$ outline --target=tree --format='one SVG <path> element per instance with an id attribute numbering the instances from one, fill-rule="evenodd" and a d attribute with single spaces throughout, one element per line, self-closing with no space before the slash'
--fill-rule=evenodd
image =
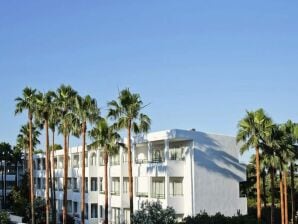
<path id="1" fill-rule="evenodd" d="M 90 131 L 89 130 L 89 135 L 93 141 L 90 145 L 91 148 L 97 149 L 101 149 L 103 150 L 104 162 L 104 177 L 105 187 L 104 185 L 105 191 L 105 219 L 104 224 L 108 224 L 108 180 L 107 173 L 108 157 L 115 154 L 119 153 L 119 148 L 120 144 L 118 142 L 120 139 L 120 135 L 115 131 L 113 127 L 108 125 L 107 121 L 103 118 L 100 118 L 97 123 L 95 127 Z"/>
<path id="2" fill-rule="evenodd" d="M 271 118 L 267 117 L 263 109 L 259 109 L 255 111 L 246 111 L 246 115 L 243 119 L 239 121 L 238 126 L 238 132 L 236 138 L 237 142 L 243 143 L 240 149 L 241 154 L 251 148 L 255 148 L 256 156 L 256 178 L 257 200 L 257 215 L 258 223 L 261 224 L 261 204 L 260 181 L 260 158 L 259 160 L 260 152 L 260 147 L 266 137 L 266 136 L 270 134 L 270 129 L 272 126 L 272 122 Z"/>
<path id="3" fill-rule="evenodd" d="M 114 127 L 118 130 L 123 129 L 127 129 L 127 143 L 128 165 L 128 174 L 129 182 L 128 187 L 129 193 L 130 213 L 132 216 L 133 212 L 133 184 L 132 171 L 131 148 L 131 132 L 136 134 L 142 132 L 147 132 L 150 127 L 151 121 L 149 117 L 141 112 L 144 107 L 139 94 L 131 93 L 129 89 L 123 89 L 119 94 L 117 101 L 115 100 L 108 103 L 109 108 L 108 117 L 115 121 Z"/>
<path id="4" fill-rule="evenodd" d="M 16 114 L 22 113 L 26 109 L 28 114 L 29 128 L 29 160 L 30 186 L 30 190 L 31 216 L 31 220 L 32 224 L 35 224 L 34 209 L 34 190 L 33 169 L 33 157 L 32 159 L 33 154 L 32 135 L 32 127 L 33 113 L 35 112 L 36 102 L 36 89 L 32 89 L 28 87 L 27 87 L 23 90 L 22 97 L 18 97 L 15 99 L 16 103 L 15 115 Z"/>
<path id="5" fill-rule="evenodd" d="M 49 140 L 49 121 L 52 109 L 52 104 L 54 93 L 50 91 L 44 94 L 42 93 L 38 93 L 36 97 L 36 105 L 35 118 L 37 122 L 41 124 L 41 126 L 45 129 L 45 133 L 46 155 L 46 162 L 45 183 L 45 193 L 46 215 L 46 224 L 50 224 L 50 209 L 49 188 L 49 181 L 50 165 L 50 161 Z"/>
<path id="6" fill-rule="evenodd" d="M 161 204 L 159 201 L 155 202 L 150 202 L 146 201 L 141 203 L 141 209 L 136 212 L 132 217 L 133 223 L 138 224 L 144 224 L 142 223 L 151 224 L 172 224 L 176 223 L 175 216 L 175 211 L 172 207 L 168 207 L 165 209 L 163 209 Z"/>
<path id="7" fill-rule="evenodd" d="M 3 208 L 6 208 L 6 177 L 7 163 L 10 159 L 11 161 L 12 149 L 10 144 L 5 142 L 1 142 L 0 145 L 0 158 L 2 174 L 2 194 L 3 198 L 2 205 Z M 4 175 L 4 179 L 3 181 L 3 177 Z"/>
<path id="8" fill-rule="evenodd" d="M 63 189 L 63 223 L 66 224 L 67 222 L 67 188 L 68 166 L 68 137 L 70 133 L 70 128 L 72 125 L 72 114 L 77 93 L 74 89 L 70 86 L 61 85 L 57 90 L 56 97 L 55 102 L 56 100 L 56 105 L 61 121 L 61 130 L 63 134 L 64 144 L 64 168 Z"/>
<path id="9" fill-rule="evenodd" d="M 84 224 L 85 222 L 85 152 L 86 140 L 87 122 L 92 123 L 98 118 L 99 114 L 99 109 L 98 109 L 96 100 L 87 95 L 85 98 L 83 98 L 79 96 L 76 97 L 76 102 L 74 111 L 80 123 L 80 134 L 82 137 L 82 171 L 81 192 L 81 223 Z"/>

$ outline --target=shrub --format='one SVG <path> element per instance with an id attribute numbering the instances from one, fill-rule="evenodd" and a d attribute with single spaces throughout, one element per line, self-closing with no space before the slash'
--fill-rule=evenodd
<path id="1" fill-rule="evenodd" d="M 145 224 L 143 223 L 150 224 L 172 224 L 176 223 L 175 218 L 175 211 L 172 207 L 168 207 L 165 209 L 163 209 L 161 203 L 159 202 L 151 202 L 145 201 L 147 202 L 142 202 L 140 210 L 134 213 L 132 217 L 133 223 L 138 224 Z"/>
<path id="2" fill-rule="evenodd" d="M 0 211 L 0 224 L 9 224 L 9 213 L 5 211 Z"/>

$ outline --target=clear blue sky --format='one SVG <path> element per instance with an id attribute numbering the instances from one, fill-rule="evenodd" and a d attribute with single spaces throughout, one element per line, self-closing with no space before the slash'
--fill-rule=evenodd
<path id="1" fill-rule="evenodd" d="M 10 0 L 0 2 L 0 141 L 7 141 L 14 145 L 20 126 L 26 122 L 25 116 L 14 117 L 15 99 L 26 85 L 44 91 L 57 88 L 61 83 L 70 84 L 83 95 L 90 94 L 98 100 L 104 115 L 106 102 L 116 97 L 119 89 L 129 87 L 132 91 L 140 93 L 145 103 L 150 103 L 145 112 L 152 118 L 152 130 L 175 128 L 189 129 L 193 128 L 207 132 L 235 135 L 237 123 L 244 115 L 246 109 L 256 109 L 262 106 L 276 122 L 285 122 L 288 118 L 298 122 L 297 98 L 298 68 L 298 5 L 296 1 L 150 1 L 27 1 Z"/>

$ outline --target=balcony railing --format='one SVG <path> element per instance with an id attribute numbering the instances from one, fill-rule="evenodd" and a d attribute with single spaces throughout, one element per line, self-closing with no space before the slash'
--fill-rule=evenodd
<path id="1" fill-rule="evenodd" d="M 151 163 L 160 163 L 164 162 L 164 158 L 160 157 L 156 158 L 152 158 Z"/>
<path id="2" fill-rule="evenodd" d="M 137 164 L 143 164 L 148 163 L 148 160 L 146 159 L 136 159 L 135 162 Z"/>
<path id="3" fill-rule="evenodd" d="M 111 191 L 111 195 L 114 195 L 119 196 L 120 195 L 120 191 Z"/>
<path id="4" fill-rule="evenodd" d="M 152 193 L 151 196 L 152 198 L 163 199 L 165 198 L 165 194 L 156 193 Z"/>
<path id="5" fill-rule="evenodd" d="M 137 192 L 136 195 L 138 197 L 148 197 L 148 192 Z"/>

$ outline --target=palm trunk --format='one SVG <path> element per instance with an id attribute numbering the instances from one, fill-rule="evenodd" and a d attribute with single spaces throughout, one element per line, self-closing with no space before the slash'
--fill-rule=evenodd
<path id="1" fill-rule="evenodd" d="M 281 224 L 285 224 L 284 219 L 284 199 L 283 195 L 284 197 L 283 190 L 284 192 L 283 187 L 283 180 L 281 170 L 280 173 L 280 184 L 279 182 L 280 188 L 280 201 L 281 217 Z"/>
<path id="2" fill-rule="evenodd" d="M 82 127 L 82 161 L 82 173 L 81 190 L 81 224 L 85 224 L 85 184 L 85 153 L 86 129 L 86 122 L 83 122 Z"/>
<path id="3" fill-rule="evenodd" d="M 52 220 L 53 224 L 56 224 L 56 198 L 55 181 L 55 175 L 54 158 L 54 130 L 52 130 L 52 163 L 51 161 L 52 167 L 52 189 L 53 195 L 52 202 L 53 200 L 52 213 Z"/>
<path id="4" fill-rule="evenodd" d="M 32 136 L 32 115 L 30 111 L 28 112 L 29 120 L 29 166 L 30 184 L 30 197 L 31 215 L 31 220 L 32 224 L 35 224 L 34 204 L 34 186 L 33 169 L 33 153 Z"/>
<path id="5" fill-rule="evenodd" d="M 64 170 L 63 187 L 63 224 L 67 224 L 67 186 L 68 168 L 68 153 L 67 136 L 66 129 L 67 127 L 65 123 L 64 125 Z"/>
<path id="6" fill-rule="evenodd" d="M 3 197 L 4 203 L 4 209 L 6 209 L 6 178 L 7 174 L 6 176 L 7 171 L 5 170 L 7 170 L 6 165 L 6 158 L 7 158 L 5 155 L 4 166 L 4 185 L 3 183 L 4 191 Z"/>
<path id="7" fill-rule="evenodd" d="M 2 187 L 1 185 L 2 189 L 2 197 L 4 195 L 4 167 L 2 165 L 2 161 L 0 161 L 1 163 L 1 168 L 2 182 Z M 2 198 L 2 206 L 1 204 L 3 210 L 4 206 L 4 199 Z"/>
<path id="8" fill-rule="evenodd" d="M 259 153 L 259 149 L 260 148 L 256 147 L 256 181 L 257 197 L 257 214 L 258 224 L 261 224 L 261 202 L 260 185 L 260 168 Z"/>
<path id="9" fill-rule="evenodd" d="M 266 187 L 266 174 L 265 169 L 262 173 L 262 180 L 263 184 L 262 182 L 263 192 L 263 198 L 264 208 L 264 212 L 265 220 L 268 220 L 267 211 L 267 202 Z"/>
<path id="10" fill-rule="evenodd" d="M 104 223 L 107 224 L 108 224 L 108 174 L 107 170 L 108 164 L 108 154 L 106 150 L 105 149 L 104 156 L 104 175 L 105 181 L 104 179 L 105 185 L 105 219 Z"/>
<path id="11" fill-rule="evenodd" d="M 288 224 L 288 206 L 287 191 L 287 171 L 286 169 L 283 173 L 283 177 L 284 191 L 284 206 L 285 210 L 284 208 L 285 212 L 284 212 L 285 214 L 285 224 Z"/>
<path id="12" fill-rule="evenodd" d="M 49 189 L 49 159 L 50 161 L 49 154 L 49 142 L 48 125 L 48 121 L 46 118 L 45 122 L 46 140 L 46 172 L 45 176 L 46 180 L 45 179 L 46 202 L 46 224 L 49 224 L 50 222 L 50 212 Z"/>
<path id="13" fill-rule="evenodd" d="M 292 162 L 290 167 L 291 179 L 291 211 L 292 209 L 291 214 L 292 223 L 294 224 L 296 223 L 295 216 L 295 184 L 294 180 L 295 176 L 294 171 L 294 165 Z"/>
<path id="14" fill-rule="evenodd" d="M 275 222 L 275 218 L 274 211 L 275 207 L 274 200 L 275 202 L 274 187 L 274 169 L 272 166 L 270 169 L 271 188 L 271 224 L 274 224 Z"/>
<path id="15" fill-rule="evenodd" d="M 128 175 L 129 181 L 128 186 L 129 190 L 129 194 L 130 212 L 130 217 L 132 217 L 133 213 L 133 185 L 132 168 L 131 151 L 131 122 L 129 122 L 128 129 L 128 162 Z M 133 222 L 131 218 L 131 223 L 133 224 Z"/>

